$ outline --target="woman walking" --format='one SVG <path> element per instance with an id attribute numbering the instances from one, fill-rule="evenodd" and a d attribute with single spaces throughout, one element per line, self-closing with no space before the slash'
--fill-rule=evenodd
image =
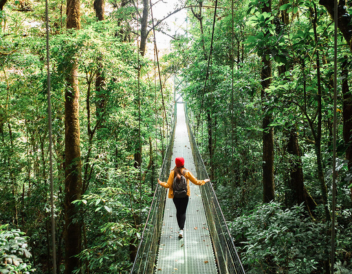
<path id="1" fill-rule="evenodd" d="M 186 211 L 189 199 L 190 194 L 189 179 L 194 184 L 199 185 L 203 185 L 211 180 L 207 179 L 203 180 L 197 180 L 191 173 L 191 172 L 184 168 L 184 158 L 180 157 L 175 159 L 176 166 L 170 173 L 169 177 L 167 182 L 161 182 L 158 178 L 158 183 L 165 188 L 169 188 L 168 198 L 172 198 L 176 208 L 176 213 L 177 221 L 180 229 L 179 236 L 181 239 L 183 236 L 183 231 L 186 218 Z"/>

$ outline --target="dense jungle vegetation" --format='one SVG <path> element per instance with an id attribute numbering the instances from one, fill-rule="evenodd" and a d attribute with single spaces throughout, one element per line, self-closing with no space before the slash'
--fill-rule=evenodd
<path id="1" fill-rule="evenodd" d="M 52 273 L 52 251 L 57 250 L 57 273 L 127 273 L 131 268 L 168 142 L 173 114 L 174 86 L 171 80 L 175 74 L 184 99 L 187 103 L 194 133 L 245 269 L 247 273 L 329 273 L 333 266 L 336 273 L 352 273 L 352 132 L 351 60 L 352 44 L 352 1 L 339 0 L 338 16 L 337 195 L 337 213 L 335 266 L 330 265 L 332 198 L 334 30 L 333 17 L 334 0 L 188 0 L 169 3 L 175 6 L 173 14 L 187 9 L 187 23 L 182 34 L 170 34 L 173 38 L 170 52 L 159 57 L 160 62 L 156 63 L 157 50 L 153 49 L 153 24 L 158 32 L 168 32 L 165 20 L 151 20 L 151 4 L 157 7 L 158 1 L 139 0 L 49 1 L 51 90 L 52 98 L 54 197 L 56 225 L 56 247 L 51 245 L 49 149 L 47 101 L 47 72 L 45 34 L 45 2 L 34 0 L 0 0 L 0 273 Z"/>

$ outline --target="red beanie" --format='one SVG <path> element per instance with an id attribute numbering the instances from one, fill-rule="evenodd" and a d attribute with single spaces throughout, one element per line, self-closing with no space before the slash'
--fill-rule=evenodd
<path id="1" fill-rule="evenodd" d="M 184 166 L 184 158 L 182 157 L 177 157 L 175 160 L 176 165 L 177 167 L 181 167 Z"/>

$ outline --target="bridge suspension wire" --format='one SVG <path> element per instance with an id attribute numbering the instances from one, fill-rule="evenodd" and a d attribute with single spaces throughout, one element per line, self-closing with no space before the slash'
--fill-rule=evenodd
<path id="1" fill-rule="evenodd" d="M 338 7 L 337 0 L 334 0 L 334 106 L 333 137 L 333 188 L 332 209 L 333 213 L 332 214 L 331 240 L 331 265 L 330 270 L 332 274 L 334 273 L 335 251 L 335 237 L 336 237 L 335 233 L 336 211 L 336 149 L 337 127 L 337 38 L 338 16 Z"/>
<path id="2" fill-rule="evenodd" d="M 137 26 L 137 71 L 138 69 L 137 78 L 137 83 L 138 103 L 138 149 L 140 163 L 138 163 L 139 165 L 139 178 L 140 206 L 140 219 L 142 215 L 141 207 L 142 209 L 142 172 L 141 168 L 142 164 L 141 158 L 142 160 L 142 152 L 141 131 L 141 110 L 140 89 L 140 75 L 141 71 L 140 60 L 140 45 L 139 40 L 140 36 L 138 30 L 138 25 L 139 27 L 138 21 L 139 17 L 138 16 L 138 11 L 136 16 Z M 137 12 L 138 10 L 138 0 L 137 2 Z"/>
<path id="3" fill-rule="evenodd" d="M 234 180 L 234 169 L 235 171 L 234 164 L 235 161 L 234 156 L 234 0 L 232 0 L 231 3 L 231 30 L 231 34 L 232 54 L 231 75 L 231 125 L 231 144 L 232 164 L 232 180 Z"/>
<path id="4" fill-rule="evenodd" d="M 160 85 L 160 89 L 162 97 L 162 102 L 164 111 L 165 119 L 167 127 L 167 128 L 169 127 L 168 123 L 166 110 L 165 107 L 163 92 L 163 88 L 161 76 L 159 60 L 158 53 L 157 44 L 156 42 L 155 27 L 154 21 L 152 4 L 151 0 L 150 1 L 150 8 L 152 20 L 153 36 L 154 40 L 154 44 L 156 55 L 157 62 L 158 68 L 159 79 Z"/>
<path id="5" fill-rule="evenodd" d="M 50 51 L 49 38 L 49 25 L 48 4 L 48 0 L 45 0 L 45 10 L 46 32 L 46 47 L 47 55 L 46 53 L 47 69 L 47 93 L 48 115 L 49 137 L 49 154 L 50 164 L 49 162 L 50 170 L 50 187 L 51 191 L 50 195 L 51 211 L 51 223 L 52 245 L 52 256 L 53 270 L 53 274 L 56 274 L 56 254 L 55 231 L 55 226 L 54 205 L 54 201 L 53 194 L 54 190 L 53 181 L 53 160 L 52 147 L 53 143 L 52 138 L 52 121 L 51 98 L 51 90 L 50 67 L 50 54 L 49 49 Z"/>
<path id="6" fill-rule="evenodd" d="M 218 0 L 215 0 L 214 16 L 213 19 L 212 30 L 211 43 L 209 52 L 207 69 L 206 74 L 206 78 L 204 84 L 202 96 L 201 101 L 201 106 L 198 117 L 198 127 L 199 125 L 200 114 L 203 107 L 203 102 L 208 79 L 209 77 L 209 69 L 211 61 L 213 49 L 213 45 L 214 35 L 215 30 L 216 16 Z"/>
<path id="7" fill-rule="evenodd" d="M 153 61 L 154 79 L 154 95 L 155 119 L 155 157 L 155 162 L 153 163 L 154 167 L 156 162 L 157 156 L 157 101 L 156 84 L 156 58 L 155 43 L 154 45 L 154 57 Z"/>

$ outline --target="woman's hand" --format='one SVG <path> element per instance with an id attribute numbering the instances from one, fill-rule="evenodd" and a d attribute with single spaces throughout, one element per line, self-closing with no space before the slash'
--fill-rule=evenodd
<path id="1" fill-rule="evenodd" d="M 205 183 L 210 182 L 210 179 L 205 179 L 204 181 Z"/>

